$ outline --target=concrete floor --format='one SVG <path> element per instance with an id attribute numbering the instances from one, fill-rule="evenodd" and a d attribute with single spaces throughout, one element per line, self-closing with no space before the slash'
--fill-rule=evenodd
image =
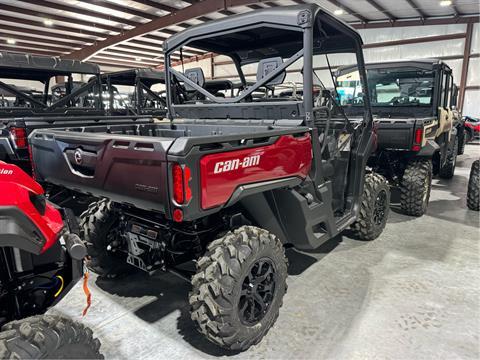
<path id="1" fill-rule="evenodd" d="M 107 359 L 151 359 L 156 358 L 183 359 L 225 357 L 240 358 L 293 359 L 480 359 L 480 328 L 479 213 L 467 210 L 465 200 L 470 165 L 474 158 L 480 157 L 480 146 L 468 145 L 465 155 L 459 157 L 455 177 L 450 181 L 434 180 L 428 215 L 421 218 L 404 216 L 393 206 L 387 227 L 381 237 L 373 242 L 362 242 L 343 237 L 331 241 L 314 253 L 301 253 L 289 250 L 290 269 L 289 286 L 278 321 L 259 345 L 241 354 L 227 353 L 211 344 L 195 331 L 189 317 L 187 301 L 188 284 L 170 275 L 157 275 L 151 278 L 141 275 L 135 275 L 112 282 L 92 281 L 93 305 L 83 321 L 92 327 L 102 342 L 102 350 Z M 78 320 L 85 300 L 80 286 L 79 284 L 53 311 L 69 315 Z"/>

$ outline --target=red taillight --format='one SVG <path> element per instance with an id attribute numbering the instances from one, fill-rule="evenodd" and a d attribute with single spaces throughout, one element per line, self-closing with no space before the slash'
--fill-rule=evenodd
<path id="1" fill-rule="evenodd" d="M 24 128 L 17 127 L 13 127 L 11 128 L 10 129 L 10 133 L 15 144 L 17 148 L 26 148 L 27 146 L 27 136 L 26 129 Z"/>
<path id="2" fill-rule="evenodd" d="M 423 138 L 423 129 L 421 128 L 417 129 L 416 128 L 414 142 L 412 149 L 414 151 L 419 151 L 421 148 L 421 146 Z"/>
<path id="3" fill-rule="evenodd" d="M 172 168 L 173 186 L 173 197 L 175 201 L 179 204 L 183 204 L 185 199 L 184 189 L 183 172 L 183 171 L 180 165 L 176 164 L 174 164 Z"/>
<path id="4" fill-rule="evenodd" d="M 191 200 L 192 194 L 189 182 L 191 178 L 191 172 L 189 167 L 187 166 L 182 167 L 182 166 L 178 164 L 174 164 L 172 167 L 173 189 L 173 198 L 177 204 L 183 204 Z"/>

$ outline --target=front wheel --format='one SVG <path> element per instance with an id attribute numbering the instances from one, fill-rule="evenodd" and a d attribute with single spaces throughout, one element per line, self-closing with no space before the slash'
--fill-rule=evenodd
<path id="1" fill-rule="evenodd" d="M 387 180 L 381 175 L 374 173 L 370 173 L 366 175 L 359 213 L 356 222 L 352 225 L 352 229 L 357 237 L 363 240 L 373 240 L 379 236 L 385 228 L 388 217 L 390 206 L 390 189 Z"/>
<path id="2" fill-rule="evenodd" d="M 0 332 L 0 359 L 103 359 L 104 357 L 100 353 L 100 344 L 99 340 L 94 338 L 92 330 L 79 323 L 72 320 L 57 316 L 43 315 L 39 315 L 8 323 L 2 327 L 2 332 Z"/>
<path id="3" fill-rule="evenodd" d="M 251 346 L 259 343 L 276 321 L 286 289 L 287 263 L 282 244 L 277 237 L 265 230 L 251 226 L 244 226 L 210 243 L 206 253 L 197 263 L 197 272 L 192 279 L 193 288 L 189 298 L 192 319 L 202 334 L 213 343 L 230 350 L 246 350 Z"/>

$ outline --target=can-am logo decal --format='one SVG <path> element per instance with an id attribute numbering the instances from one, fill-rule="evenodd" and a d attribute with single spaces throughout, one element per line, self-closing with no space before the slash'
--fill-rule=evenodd
<path id="1" fill-rule="evenodd" d="M 13 170 L 8 169 L 0 168 L 0 175 L 11 175 L 13 174 Z"/>
<path id="2" fill-rule="evenodd" d="M 227 172 L 237 170 L 241 168 L 246 168 L 255 166 L 259 165 L 260 161 L 260 155 L 255 155 L 253 156 L 249 156 L 242 159 L 235 159 L 217 162 L 214 168 L 214 174 L 224 173 Z"/>

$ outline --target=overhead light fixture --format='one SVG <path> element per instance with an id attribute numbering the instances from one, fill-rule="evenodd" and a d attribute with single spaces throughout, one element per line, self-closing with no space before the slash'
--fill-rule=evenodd
<path id="1" fill-rule="evenodd" d="M 334 15 L 339 16 L 344 14 L 344 10 L 342 9 L 338 9 L 334 11 Z"/>
<path id="2" fill-rule="evenodd" d="M 52 26 L 53 25 L 53 21 L 49 19 L 44 19 L 43 21 L 44 25 L 48 26 Z"/>
<path id="3" fill-rule="evenodd" d="M 9 39 L 6 40 L 7 43 L 12 45 L 16 44 L 16 40 L 14 39 L 9 38 Z"/>
<path id="4" fill-rule="evenodd" d="M 445 7 L 452 5 L 452 1 L 450 0 L 443 0 L 441 1 L 440 2 L 440 6 Z"/>

